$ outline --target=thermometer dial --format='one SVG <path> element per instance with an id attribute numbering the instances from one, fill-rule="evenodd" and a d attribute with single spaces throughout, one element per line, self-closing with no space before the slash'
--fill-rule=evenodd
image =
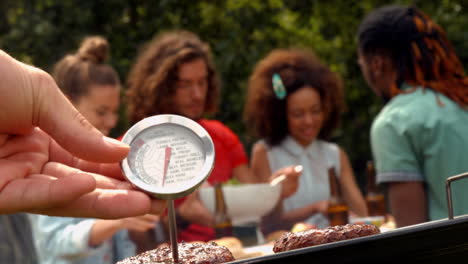
<path id="1" fill-rule="evenodd" d="M 122 167 L 125 177 L 138 188 L 147 192 L 158 198 L 165 199 L 175 199 L 186 195 L 192 192 L 209 176 L 214 164 L 214 146 L 211 138 L 205 129 L 191 119 L 176 115 L 158 115 L 141 120 L 129 129 L 122 139 L 123 142 L 130 145 L 130 153 L 122 162 Z"/>

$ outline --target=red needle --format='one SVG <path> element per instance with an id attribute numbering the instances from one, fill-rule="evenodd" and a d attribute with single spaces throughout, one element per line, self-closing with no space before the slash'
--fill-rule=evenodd
<path id="1" fill-rule="evenodd" d="M 171 155 L 171 147 L 166 147 L 165 150 L 164 167 L 162 183 L 162 186 L 164 186 L 167 170 Z"/>

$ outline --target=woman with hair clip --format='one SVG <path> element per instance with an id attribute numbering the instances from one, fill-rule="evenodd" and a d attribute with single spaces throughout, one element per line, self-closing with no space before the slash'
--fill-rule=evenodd
<path id="1" fill-rule="evenodd" d="M 365 216 L 367 211 L 363 197 L 355 181 L 351 165 L 345 152 L 337 145 L 328 141 L 339 122 L 344 105 L 342 86 L 341 80 L 315 57 L 311 51 L 296 49 L 279 49 L 271 52 L 257 64 L 249 80 L 247 101 L 245 108 L 245 119 L 252 133 L 262 139 L 253 146 L 251 165 L 255 175 L 263 179 L 279 168 L 293 164 L 303 164 L 303 173 L 299 180 L 299 187 L 296 193 L 284 200 L 273 214 L 263 220 L 265 233 L 280 229 L 289 230 L 296 222 L 303 222 L 322 228 L 328 226 L 328 220 L 324 214 L 328 205 L 329 194 L 328 168 L 334 167 L 346 202 L 354 214 Z"/>
<path id="2" fill-rule="evenodd" d="M 416 7 L 385 6 L 373 11 L 365 17 L 358 30 L 358 42 L 359 63 L 364 76 L 368 84 L 377 95 L 383 98 L 386 104 L 373 122 L 371 130 L 371 144 L 377 171 L 377 181 L 385 184 L 388 188 L 389 206 L 398 226 L 405 226 L 447 217 L 445 182 L 448 177 L 468 171 L 468 164 L 466 157 L 468 146 L 468 79 L 465 75 L 462 65 L 442 28 Z M 468 213 L 468 180 L 455 183 L 453 189 L 455 215 Z"/>
<path id="3" fill-rule="evenodd" d="M 47 264 L 69 264 L 73 263 L 112 264 L 127 257 L 135 255 L 135 246 L 129 239 L 127 230 L 144 231 L 153 227 L 158 217 L 154 215 L 149 215 L 113 220 L 55 217 L 31 215 L 36 248 L 40 263 Z M 109 44 L 103 37 L 93 36 L 84 39 L 77 53 L 66 56 L 55 65 L 52 75 L 64 93 L 89 122 L 105 135 L 115 126 L 118 117 L 117 113 L 120 99 L 120 80 L 115 70 L 109 65 L 104 62 L 107 60 Z"/>

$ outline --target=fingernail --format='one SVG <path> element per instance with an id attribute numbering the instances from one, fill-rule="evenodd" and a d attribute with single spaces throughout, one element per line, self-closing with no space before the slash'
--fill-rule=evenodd
<path id="1" fill-rule="evenodd" d="M 270 183 L 271 186 L 274 186 L 278 184 L 286 179 L 286 175 L 282 174 L 281 175 L 272 180 Z"/>
<path id="2" fill-rule="evenodd" d="M 103 136 L 104 141 L 112 145 L 120 147 L 129 148 L 129 146 L 128 145 L 123 143 L 123 142 L 117 140 L 109 137 Z"/>
<path id="3" fill-rule="evenodd" d="M 294 171 L 298 173 L 298 172 L 302 172 L 303 168 L 303 166 L 302 165 L 298 165 L 294 167 Z"/>

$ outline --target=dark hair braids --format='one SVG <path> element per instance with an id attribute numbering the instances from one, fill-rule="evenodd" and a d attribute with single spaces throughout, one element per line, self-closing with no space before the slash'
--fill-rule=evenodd
<path id="1" fill-rule="evenodd" d="M 392 97 L 402 92 L 399 87 L 403 81 L 411 85 L 426 87 L 443 94 L 454 101 L 462 107 L 466 107 L 468 103 L 468 79 L 465 75 L 463 67 L 443 29 L 429 18 L 425 13 L 414 7 L 404 7 L 391 5 L 377 9 L 368 15 L 361 24 L 358 31 L 359 49 L 365 55 L 372 55 L 378 53 L 384 53 L 392 59 L 397 71 L 398 76 L 397 83 L 393 84 L 390 91 Z"/>

